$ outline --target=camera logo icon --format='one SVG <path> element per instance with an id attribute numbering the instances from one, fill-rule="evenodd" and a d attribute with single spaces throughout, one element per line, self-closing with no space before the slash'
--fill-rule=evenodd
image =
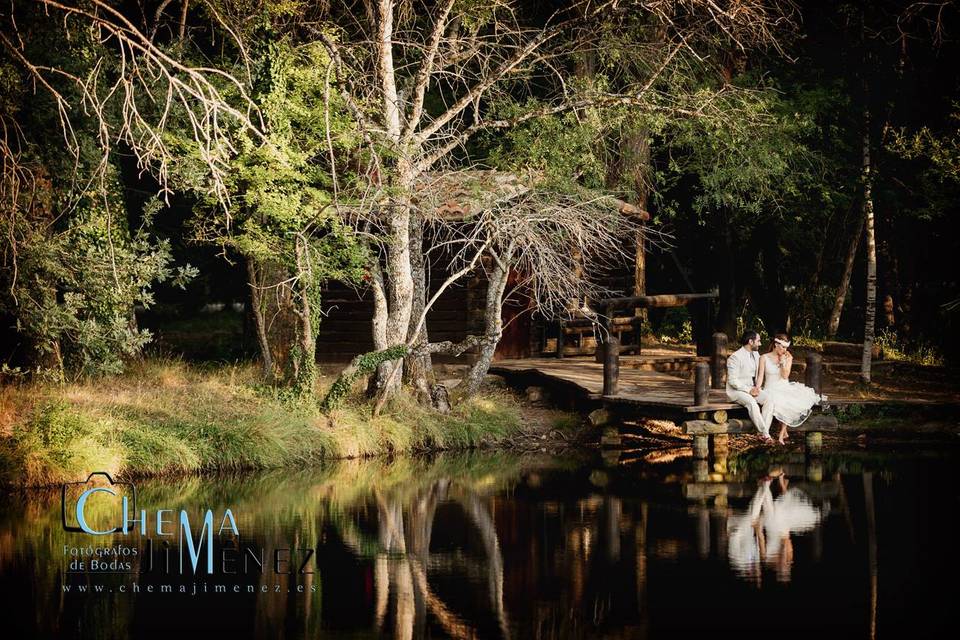
<path id="1" fill-rule="evenodd" d="M 136 513 L 136 486 L 131 482 L 115 482 L 107 472 L 92 472 L 84 482 L 64 483 L 61 488 L 61 517 L 63 529 L 69 532 L 85 533 L 95 535 L 106 535 L 125 529 L 127 513 Z"/>

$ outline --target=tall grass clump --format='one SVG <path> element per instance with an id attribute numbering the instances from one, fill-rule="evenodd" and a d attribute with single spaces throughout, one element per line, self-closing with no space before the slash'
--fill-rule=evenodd
<path id="1" fill-rule="evenodd" d="M 6 434 L 0 435 L 0 478 L 7 484 L 40 485 L 85 479 L 91 471 L 105 471 L 126 478 L 208 470 L 234 470 L 302 466 L 328 459 L 475 447 L 504 441 L 521 428 L 519 400 L 506 391 L 489 391 L 462 403 L 448 415 L 441 415 L 402 395 L 377 417 L 371 417 L 371 406 L 357 396 L 350 396 L 341 408 L 328 414 L 321 413 L 316 402 L 333 378 L 321 378 L 313 400 L 297 400 L 277 389 L 260 385 L 255 367 L 244 365 L 209 368 L 190 366 L 178 360 L 150 360 L 136 365 L 122 376 L 58 385 L 26 385 L 4 389 L 0 404 L 13 407 Z"/>

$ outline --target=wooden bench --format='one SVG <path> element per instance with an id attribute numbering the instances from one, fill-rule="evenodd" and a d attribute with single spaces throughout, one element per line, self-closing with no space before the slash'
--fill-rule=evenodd
<path id="1" fill-rule="evenodd" d="M 587 306 L 595 311 L 595 315 L 588 315 L 576 310 L 572 318 L 560 321 L 557 340 L 556 355 L 559 359 L 564 357 L 564 349 L 567 336 L 577 339 L 577 353 L 582 352 L 582 345 L 586 336 L 599 334 L 600 339 L 594 352 L 597 362 L 601 362 L 604 356 L 608 336 L 616 338 L 618 353 L 641 353 L 642 317 L 637 314 L 638 309 L 679 307 L 687 305 L 694 301 L 715 299 L 719 297 L 718 289 L 706 293 L 668 294 L 633 296 L 589 301 Z M 546 351 L 547 337 L 547 326 L 544 327 L 540 343 L 541 354 Z M 634 339 L 628 344 L 623 344 L 623 334 L 631 334 Z"/>
<path id="2" fill-rule="evenodd" d="M 693 436 L 692 450 L 695 459 L 706 459 L 715 444 L 714 435 L 756 433 L 756 428 L 748 418 L 729 418 L 728 411 L 746 412 L 745 408 L 738 405 L 708 405 L 710 382 L 717 389 L 722 370 L 720 358 L 714 356 L 709 363 L 698 363 L 695 371 L 694 404 L 686 408 L 688 412 L 700 410 L 698 419 L 683 421 L 683 432 Z M 822 446 L 822 432 L 835 431 L 839 428 L 836 417 L 823 411 L 829 408 L 822 402 L 804 423 L 791 430 L 805 433 L 806 453 L 815 455 L 820 453 Z M 822 360 L 818 354 L 811 353 L 807 356 L 805 370 L 805 384 L 821 394 Z"/>
<path id="3" fill-rule="evenodd" d="M 714 444 L 714 436 L 718 434 L 757 434 L 756 428 L 750 420 L 745 418 L 729 418 L 724 422 L 720 422 L 704 419 L 687 420 L 682 424 L 683 432 L 693 436 L 693 452 L 694 458 L 703 459 L 707 458 Z M 791 431 L 804 433 L 806 450 L 808 454 L 819 454 L 822 449 L 822 433 L 837 431 L 839 427 L 837 419 L 834 415 L 822 412 L 811 415 L 804 423 L 797 427 L 790 428 Z"/>

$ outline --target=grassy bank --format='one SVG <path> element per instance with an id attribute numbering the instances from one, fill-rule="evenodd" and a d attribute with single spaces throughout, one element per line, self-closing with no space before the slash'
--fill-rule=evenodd
<path id="1" fill-rule="evenodd" d="M 148 361 L 137 365 L 121 377 L 57 386 L 28 385 L 0 388 L 0 481 L 6 484 L 39 485 L 82 479 L 91 471 L 107 471 L 126 478 L 203 470 L 256 469 L 299 466 L 325 459 L 472 447 L 504 441 L 519 431 L 522 422 L 519 402 L 508 392 L 490 390 L 458 406 L 450 415 L 442 416 L 402 398 L 374 419 L 369 406 L 356 397 L 327 417 L 309 403 L 291 401 L 272 388 L 257 385 L 256 369 L 247 365 L 199 368 L 175 361 Z M 332 376 L 320 380 L 318 394 L 332 382 Z"/>

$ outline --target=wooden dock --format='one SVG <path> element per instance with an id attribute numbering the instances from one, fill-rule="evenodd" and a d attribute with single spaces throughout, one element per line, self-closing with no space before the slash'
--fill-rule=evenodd
<path id="1" fill-rule="evenodd" d="M 675 369 L 676 355 L 659 356 L 664 362 L 657 363 L 657 354 L 638 356 L 621 356 L 619 341 L 612 337 L 604 346 L 603 363 L 584 358 L 539 358 L 497 361 L 490 369 L 490 373 L 563 387 L 588 399 L 602 403 L 610 416 L 609 422 L 617 426 L 635 418 L 663 418 L 676 421 L 691 438 L 694 458 L 705 459 L 716 449 L 725 449 L 727 435 L 756 433 L 755 428 L 746 418 L 746 408 L 727 399 L 724 385 L 726 336 L 715 334 L 714 351 L 709 358 L 687 356 L 686 370 L 694 373 L 692 383 L 687 378 L 658 370 L 660 364 Z M 804 424 L 793 430 L 804 432 L 807 453 L 819 454 L 822 444 L 822 432 L 837 430 L 837 419 L 821 407 Z M 806 384 L 821 393 L 821 363 L 820 355 L 810 354 L 803 370 Z M 601 438 L 601 444 L 619 444 L 619 433 L 615 430 Z"/>
<path id="2" fill-rule="evenodd" d="M 602 400 L 609 403 L 629 405 L 638 410 L 653 409 L 655 413 L 663 413 L 663 409 L 680 414 L 742 409 L 739 405 L 729 402 L 723 389 L 709 389 L 709 402 L 705 405 L 694 405 L 694 383 L 676 375 L 655 370 L 657 356 L 622 356 L 620 366 L 618 392 L 612 396 L 603 396 L 603 365 L 587 358 L 535 358 L 497 361 L 490 367 L 490 373 L 506 376 L 525 375 L 535 378 L 539 377 L 568 386 L 592 400 Z M 659 358 L 668 366 L 675 365 L 682 357 L 666 355 Z M 686 357 L 688 370 L 694 362 L 707 362 L 707 358 Z"/>

